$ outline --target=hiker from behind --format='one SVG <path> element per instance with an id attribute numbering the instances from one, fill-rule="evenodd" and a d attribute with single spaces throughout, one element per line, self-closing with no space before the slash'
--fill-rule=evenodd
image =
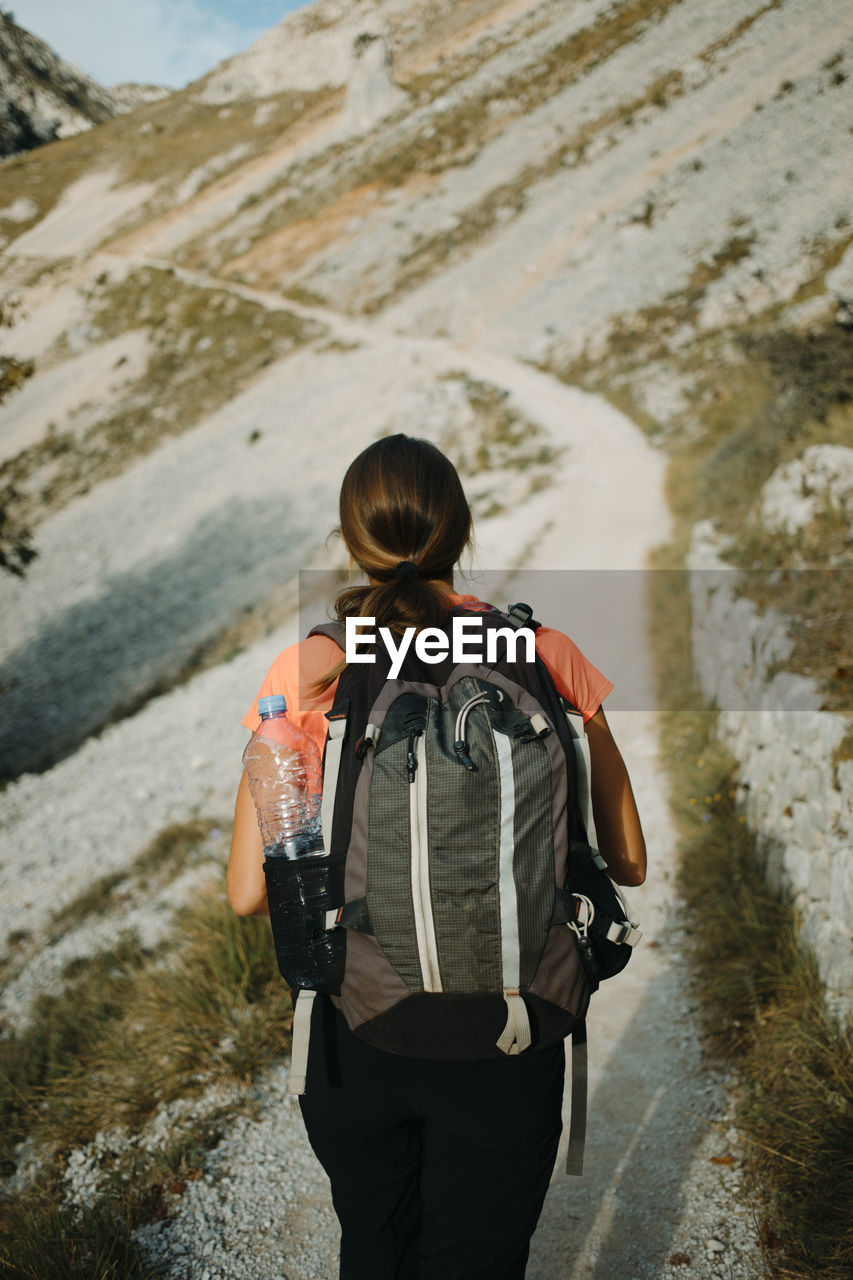
<path id="1" fill-rule="evenodd" d="M 599 980 L 620 968 L 637 933 L 615 907 L 612 922 L 598 882 L 618 904 L 610 882 L 596 869 L 595 843 L 614 883 L 637 886 L 645 879 L 646 851 L 630 781 L 600 705 L 612 686 L 564 633 L 533 622 L 522 605 L 508 617 L 475 597 L 455 592 L 453 572 L 472 537 L 471 512 L 452 463 L 427 441 L 396 434 L 372 443 L 348 467 L 340 494 L 340 535 L 368 585 L 346 587 L 335 600 L 336 619 L 275 658 L 258 695 L 284 694 L 289 715 L 324 748 L 323 830 L 333 908 L 325 922 L 346 940 L 338 973 L 296 997 L 292 1078 L 306 1077 L 301 1106 L 308 1138 L 328 1175 L 341 1230 L 341 1280 L 516 1280 L 524 1276 L 530 1242 L 552 1173 L 561 1131 L 565 1037 L 582 1029 L 587 1003 Z M 227 885 L 231 906 L 242 915 L 269 910 L 261 838 L 245 774 L 238 791 Z M 494 643 L 483 662 L 455 663 L 447 644 L 459 617 Z M 358 617 L 376 638 L 368 661 L 345 661 L 345 622 Z M 408 627 L 415 638 L 392 673 L 392 655 L 379 639 L 383 626 L 395 646 Z M 243 722 L 251 732 L 260 724 L 256 702 Z M 271 891 L 274 934 L 278 907 Z"/>

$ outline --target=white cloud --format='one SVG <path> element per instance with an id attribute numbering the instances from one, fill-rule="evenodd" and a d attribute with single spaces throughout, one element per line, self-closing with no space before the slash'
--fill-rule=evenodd
<path id="1" fill-rule="evenodd" d="M 216 64 L 244 48 L 262 34 L 263 28 L 242 26 L 222 16 L 206 10 L 195 0 L 20 0 L 11 2 L 17 23 L 44 39 L 62 58 L 73 63 L 102 84 L 111 85 L 127 81 L 150 82 L 179 87 L 205 73 Z"/>

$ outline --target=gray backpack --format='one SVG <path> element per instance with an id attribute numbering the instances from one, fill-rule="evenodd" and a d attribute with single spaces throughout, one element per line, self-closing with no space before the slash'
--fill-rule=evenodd
<path id="1" fill-rule="evenodd" d="M 373 663 L 346 667 L 338 683 L 324 754 L 323 828 L 332 903 L 326 924 L 346 933 L 339 971 L 317 988 L 330 995 L 355 1033 L 382 1050 L 426 1058 L 479 1058 L 529 1052 L 573 1035 L 573 1119 L 569 1163 L 580 1173 L 585 1111 L 585 1016 L 590 996 L 601 980 L 624 968 L 639 934 L 597 854 L 589 791 L 589 757 L 581 716 L 560 697 L 541 658 L 529 663 L 512 653 L 511 629 L 534 626 L 528 606 L 516 605 L 505 615 L 494 610 L 470 615 L 497 629 L 495 662 L 481 664 L 423 663 L 410 650 L 396 679 L 391 679 L 380 648 Z M 291 1088 L 301 1093 L 307 1065 L 307 1029 L 313 992 L 300 991 L 296 1007 Z M 327 624 L 313 629 L 344 646 L 341 624 Z"/>

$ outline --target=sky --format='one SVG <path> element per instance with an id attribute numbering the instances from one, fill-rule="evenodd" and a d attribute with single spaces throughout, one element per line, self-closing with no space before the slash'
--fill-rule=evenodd
<path id="1" fill-rule="evenodd" d="M 72 63 L 106 87 L 128 81 L 162 84 L 176 89 L 202 75 L 213 66 L 245 48 L 294 9 L 302 7 L 309 0 L 4 0 L 4 8 L 11 11 L 18 24 L 47 42 L 60 57 Z"/>

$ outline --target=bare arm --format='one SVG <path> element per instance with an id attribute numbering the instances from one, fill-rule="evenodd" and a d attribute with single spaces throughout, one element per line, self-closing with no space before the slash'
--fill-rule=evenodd
<path id="1" fill-rule="evenodd" d="M 226 876 L 226 889 L 230 906 L 241 916 L 269 914 L 263 868 L 263 846 L 255 808 L 248 785 L 248 779 L 244 770 L 237 794 L 232 841 Z"/>
<path id="2" fill-rule="evenodd" d="M 593 812 L 600 851 L 607 864 L 608 874 L 618 884 L 632 886 L 643 884 L 646 873 L 646 849 L 639 816 L 626 767 L 609 728 L 603 710 L 599 709 L 586 725 L 591 761 L 591 785 Z"/>

